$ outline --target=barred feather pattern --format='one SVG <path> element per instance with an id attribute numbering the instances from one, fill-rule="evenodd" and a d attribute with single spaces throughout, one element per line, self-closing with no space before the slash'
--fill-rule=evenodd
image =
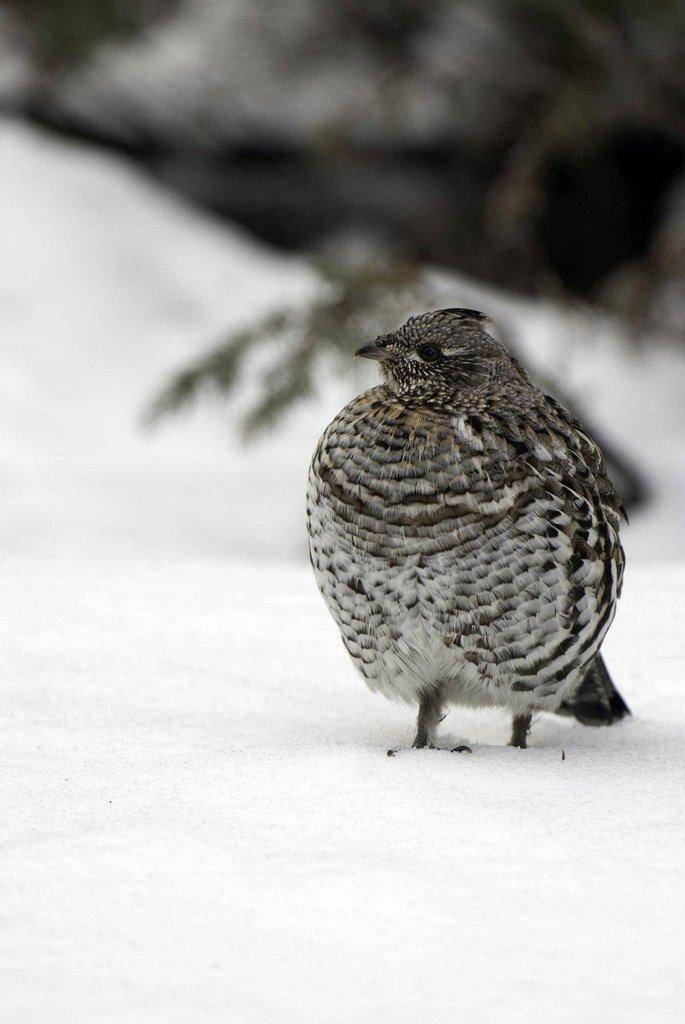
<path id="1" fill-rule="evenodd" d="M 606 475 L 599 450 L 574 417 L 529 382 L 524 371 L 510 360 L 498 391 L 493 385 L 434 396 L 387 382 L 355 398 L 329 425 L 316 448 L 309 472 L 307 514 L 311 560 L 318 585 L 354 663 L 371 689 L 413 703 L 437 687 L 447 703 L 506 706 L 516 714 L 555 709 L 576 690 L 594 660 L 613 618 L 625 563 L 619 537 L 620 500 Z"/>

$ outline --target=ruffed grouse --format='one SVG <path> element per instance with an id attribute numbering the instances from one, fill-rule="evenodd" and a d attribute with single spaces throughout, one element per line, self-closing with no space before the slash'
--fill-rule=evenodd
<path id="1" fill-rule="evenodd" d="M 435 746 L 435 731 L 449 705 L 503 706 L 513 713 L 512 744 L 524 747 L 534 711 L 568 713 L 587 724 L 610 723 L 630 712 L 608 676 L 598 651 L 614 616 L 625 560 L 619 537 L 620 500 L 605 471 L 601 453 L 575 417 L 533 384 L 525 370 L 486 330 L 487 318 L 475 310 L 454 308 L 413 317 L 397 331 L 381 337 L 355 354 L 378 360 L 383 383 L 358 396 L 326 427 L 310 466 L 307 507 L 311 559 L 318 586 L 340 630 L 350 656 L 371 689 L 419 705 L 414 747 Z"/>

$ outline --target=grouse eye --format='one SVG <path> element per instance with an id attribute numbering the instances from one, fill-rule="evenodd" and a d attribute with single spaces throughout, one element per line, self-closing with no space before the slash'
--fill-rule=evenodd
<path id="1" fill-rule="evenodd" d="M 442 355 L 441 350 L 438 346 L 431 344 L 425 344 L 418 348 L 418 353 L 422 360 L 429 362 L 434 362 Z"/>

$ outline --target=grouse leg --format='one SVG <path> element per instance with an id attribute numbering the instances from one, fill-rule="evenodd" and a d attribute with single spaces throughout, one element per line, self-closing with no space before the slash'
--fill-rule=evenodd
<path id="1" fill-rule="evenodd" d="M 413 743 L 414 748 L 434 747 L 437 728 L 443 717 L 443 712 L 439 689 L 423 695 L 420 700 L 415 737 Z"/>
<path id="2" fill-rule="evenodd" d="M 514 715 L 513 720 L 513 724 L 511 737 L 509 745 L 523 749 L 527 748 L 527 737 L 531 726 L 532 714 L 524 714 Z"/>
<path id="3" fill-rule="evenodd" d="M 412 746 L 416 748 L 435 748 L 435 734 L 438 726 L 443 717 L 442 703 L 439 689 L 435 689 L 421 696 L 419 704 L 415 737 Z M 399 748 L 391 748 L 386 752 L 389 757 L 395 756 Z"/>

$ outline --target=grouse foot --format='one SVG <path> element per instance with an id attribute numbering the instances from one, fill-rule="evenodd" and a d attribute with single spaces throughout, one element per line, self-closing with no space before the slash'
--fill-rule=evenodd
<path id="1" fill-rule="evenodd" d="M 473 753 L 472 748 L 464 744 L 462 744 L 450 749 L 450 752 L 465 753 Z M 428 749 L 432 750 L 447 749 L 449 748 L 441 748 L 432 744 L 418 744 L 414 743 L 411 749 Z M 393 757 L 404 748 L 391 748 L 386 751 L 388 757 Z"/>

